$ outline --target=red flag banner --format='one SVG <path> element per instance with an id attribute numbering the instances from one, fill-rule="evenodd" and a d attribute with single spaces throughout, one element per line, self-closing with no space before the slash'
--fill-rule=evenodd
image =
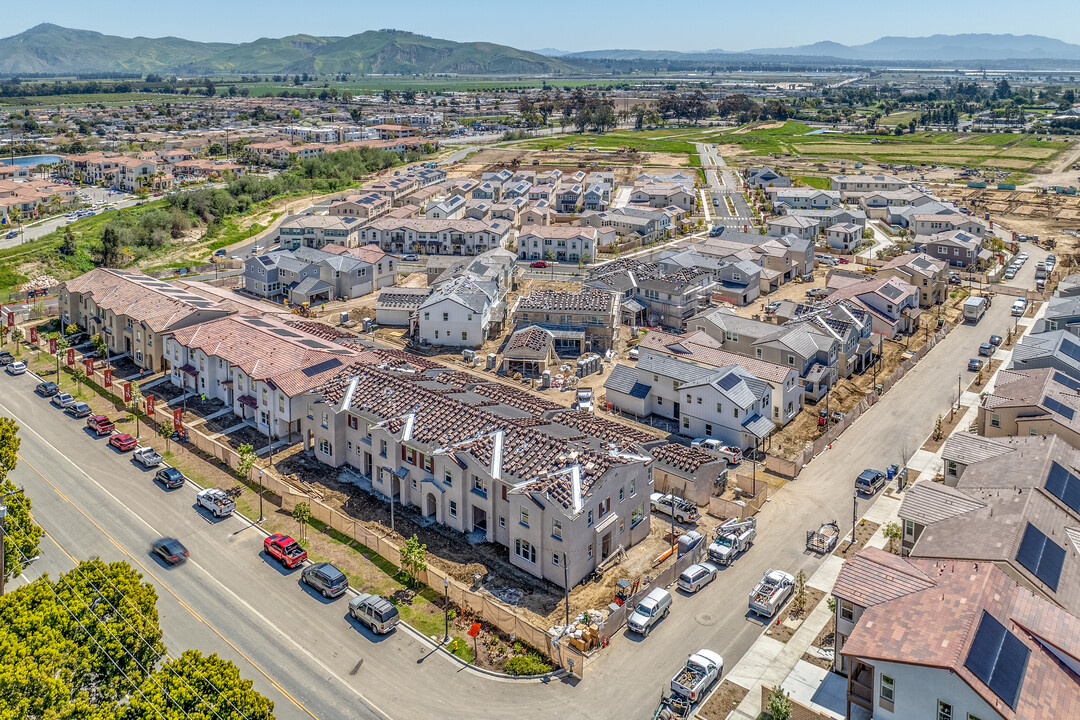
<path id="1" fill-rule="evenodd" d="M 130 403 L 132 399 L 132 387 L 130 382 L 125 382 L 123 386 L 123 394 L 125 403 Z"/>
<path id="2" fill-rule="evenodd" d="M 112 372 L 110 368 L 105 368 L 103 371 L 103 387 L 107 388 L 111 387 L 112 381 L 111 376 L 111 372 Z"/>
<path id="3" fill-rule="evenodd" d="M 146 407 L 146 412 L 149 417 L 153 418 L 154 414 L 154 395 L 149 395 L 145 397 Z"/>

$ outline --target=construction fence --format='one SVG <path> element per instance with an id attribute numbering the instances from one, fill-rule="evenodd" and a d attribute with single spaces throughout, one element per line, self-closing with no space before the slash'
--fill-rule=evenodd
<path id="1" fill-rule="evenodd" d="M 788 460 L 766 454 L 764 465 L 770 472 L 794 480 L 808 463 L 827 448 L 857 419 L 880 399 L 880 393 L 875 390 L 866 395 L 856 406 L 792 460 Z M 900 363 L 899 367 L 880 383 L 882 394 L 888 391 L 901 379 L 931 350 L 946 337 L 951 328 L 950 324 L 946 322 L 932 337 L 909 358 Z"/>

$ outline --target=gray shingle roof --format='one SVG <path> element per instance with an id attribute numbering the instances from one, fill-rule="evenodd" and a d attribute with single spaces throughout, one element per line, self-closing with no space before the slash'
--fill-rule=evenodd
<path id="1" fill-rule="evenodd" d="M 638 373 L 633 367 L 616 363 L 604 385 L 605 389 L 640 399 L 646 398 L 652 387 L 637 381 Z"/>
<path id="2" fill-rule="evenodd" d="M 639 359 L 637 367 L 645 371 L 671 378 L 684 383 L 693 383 L 705 381 L 715 371 L 710 369 L 664 356 L 649 354 Z"/>

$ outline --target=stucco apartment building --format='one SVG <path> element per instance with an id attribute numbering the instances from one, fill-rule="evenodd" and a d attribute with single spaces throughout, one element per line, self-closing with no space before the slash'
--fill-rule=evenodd
<path id="1" fill-rule="evenodd" d="M 168 369 L 169 361 L 166 355 L 165 341 L 176 331 L 230 315 L 238 311 L 238 306 L 196 293 L 188 287 L 164 282 L 135 271 L 97 268 L 79 277 L 62 283 L 58 295 L 59 315 L 62 327 L 74 323 L 92 335 L 102 334 L 112 357 L 127 353 L 138 367 L 156 372 Z"/>
<path id="2" fill-rule="evenodd" d="M 605 246 L 612 242 L 616 233 L 610 228 L 540 225 L 528 225 L 522 227 L 518 235 L 518 258 L 525 260 L 553 260 L 557 262 L 588 262 L 596 258 L 598 247 Z"/>
<path id="3" fill-rule="evenodd" d="M 292 250 L 281 250 L 250 257 L 245 262 L 243 279 L 246 292 L 274 301 L 284 297 L 295 303 L 332 300 L 361 297 L 393 284 L 396 276 L 394 268 L 395 260 L 373 244 L 351 249 L 336 245 L 326 245 L 323 250 L 303 247 Z"/>
<path id="4" fill-rule="evenodd" d="M 530 394 L 495 383 L 460 383 L 431 364 L 420 365 L 421 372 L 403 372 L 355 363 L 307 398 L 307 414 L 302 420 L 305 450 L 332 467 L 347 466 L 370 480 L 373 492 L 413 508 L 432 521 L 477 540 L 498 543 L 508 549 L 509 562 L 523 571 L 561 587 L 567 580 L 571 586 L 588 577 L 603 559 L 648 537 L 650 517 L 648 499 L 652 486 L 648 459 L 638 444 L 653 437 L 583 412 L 554 409 Z M 532 419 L 528 425 L 509 421 L 524 416 Z"/>
<path id="5" fill-rule="evenodd" d="M 912 253 L 893 258 L 878 270 L 877 277 L 896 277 L 915 287 L 919 295 L 919 303 L 921 307 L 927 308 L 944 302 L 948 293 L 948 263 L 923 253 Z"/>
<path id="6" fill-rule="evenodd" d="M 488 250 L 505 247 L 512 236 L 512 223 L 505 220 L 482 220 L 464 219 L 452 220 L 419 218 L 397 219 L 384 217 L 374 220 L 358 230 L 359 240 L 365 243 L 375 243 L 388 252 L 399 253 L 417 253 L 447 255 L 478 255 Z"/>
<path id="7" fill-rule="evenodd" d="M 1052 368 L 1040 368 L 1029 370 L 1002 370 L 999 374 L 993 390 L 981 397 L 977 418 L 978 434 L 987 437 L 1057 435 L 1075 448 L 1080 448 L 1080 381 Z"/>
<path id="8" fill-rule="evenodd" d="M 392 207 L 392 199 L 377 192 L 364 192 L 354 194 L 332 201 L 328 210 L 330 216 L 352 216 L 369 220 L 374 219 L 390 211 Z"/>
<path id="9" fill-rule="evenodd" d="M 362 244 L 359 235 L 362 224 L 361 218 L 351 216 L 333 215 L 296 215 L 284 219 L 278 226 L 276 241 L 283 250 L 292 250 L 302 247 L 320 249 L 330 244 L 334 244 L 349 248 L 354 248 Z"/>
<path id="10" fill-rule="evenodd" d="M 165 343 L 171 367 L 170 383 L 185 390 L 220 400 L 241 420 L 251 419 L 256 427 L 273 437 L 287 437 L 300 431 L 299 420 L 307 406 L 300 396 L 326 382 L 357 355 L 357 351 L 303 331 L 302 326 L 270 317 L 235 315 L 179 329 Z"/>

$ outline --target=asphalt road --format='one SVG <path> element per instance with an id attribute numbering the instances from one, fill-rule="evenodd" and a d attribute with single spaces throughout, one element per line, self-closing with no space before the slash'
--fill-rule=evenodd
<path id="1" fill-rule="evenodd" d="M 753 212 L 747 203 L 732 172 L 718 152 L 715 145 L 703 143 L 695 143 L 701 159 L 701 165 L 705 172 L 710 204 L 710 212 L 714 217 L 713 223 L 741 229 L 743 225 L 749 226 L 754 220 Z M 727 199 L 731 200 L 735 208 L 734 216 L 727 204 Z"/>

